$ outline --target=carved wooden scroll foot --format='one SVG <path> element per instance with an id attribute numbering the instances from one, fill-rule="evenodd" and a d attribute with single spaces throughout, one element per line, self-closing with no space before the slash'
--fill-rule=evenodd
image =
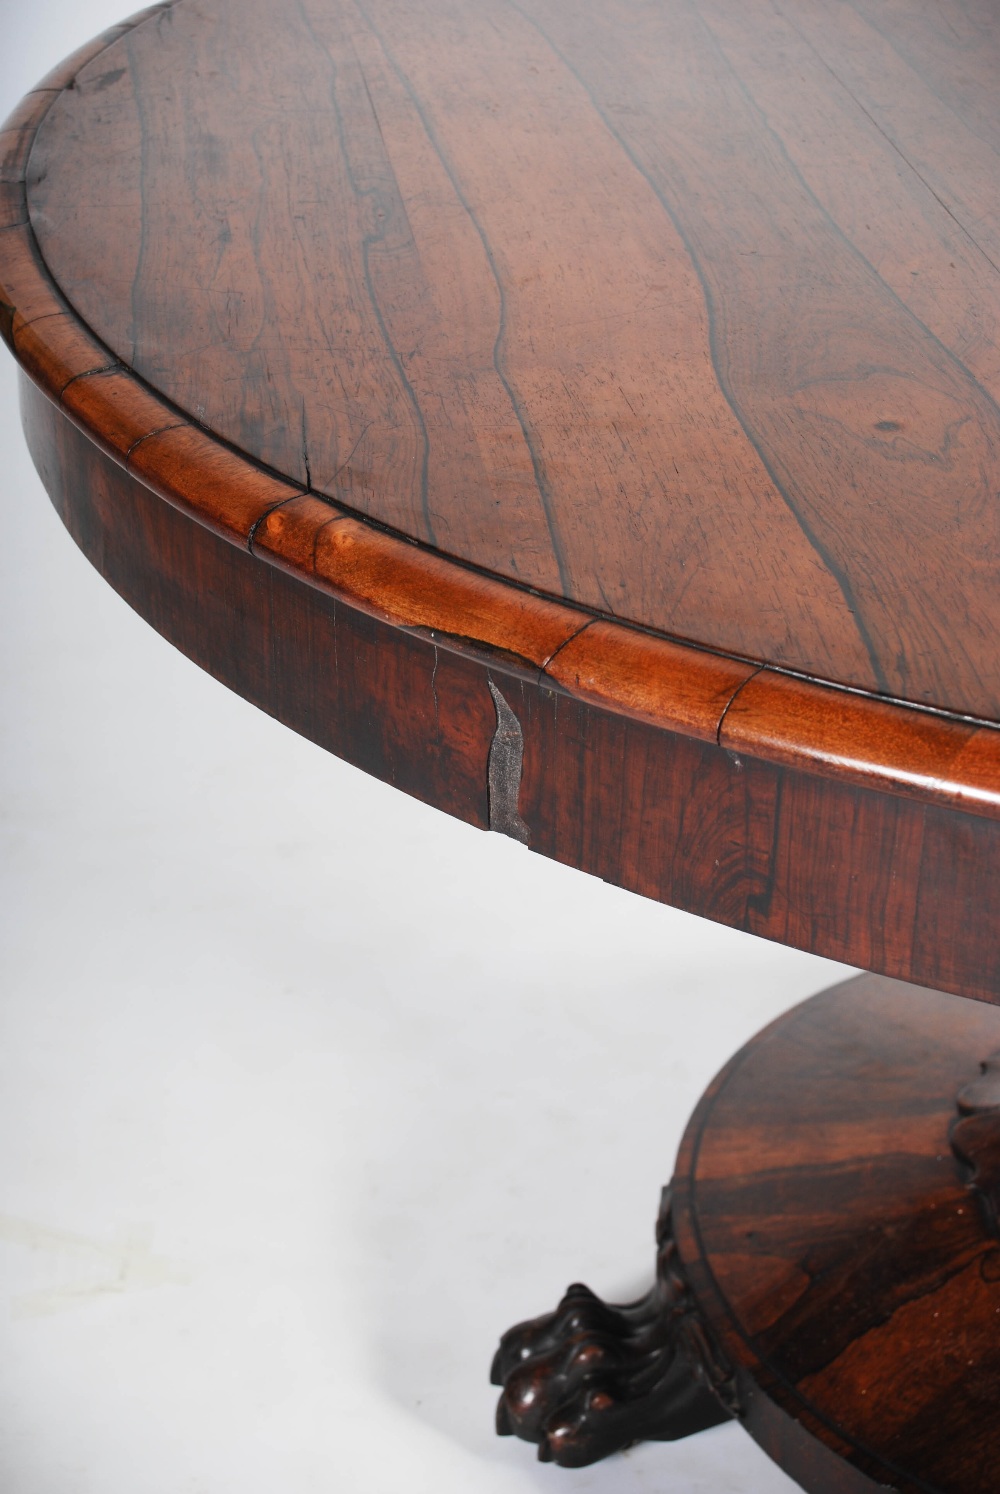
<path id="1" fill-rule="evenodd" d="M 503 1336 L 492 1367 L 492 1382 L 504 1386 L 497 1410 L 497 1432 L 538 1443 L 538 1458 L 568 1467 L 585 1466 L 640 1440 L 677 1440 L 729 1419 L 738 1412 L 731 1375 L 712 1350 L 679 1267 L 671 1227 L 669 1189 L 665 1189 L 657 1231 L 657 1280 L 645 1298 L 622 1307 L 606 1304 L 584 1285 L 571 1285 L 555 1312 L 515 1326 Z"/>

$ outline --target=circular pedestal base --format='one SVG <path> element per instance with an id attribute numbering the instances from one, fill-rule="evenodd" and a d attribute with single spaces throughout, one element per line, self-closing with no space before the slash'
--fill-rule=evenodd
<path id="1" fill-rule="evenodd" d="M 710 1340 L 733 1370 L 741 1419 L 769 1454 L 812 1494 L 845 1494 L 887 1487 L 933 1494 L 989 1494 L 997 1488 L 1000 1455 L 1000 1250 L 993 1199 L 1000 1173 L 1000 1088 L 986 1062 L 1000 1046 L 1000 1009 L 866 975 L 808 1001 L 761 1033 L 729 1063 L 700 1103 L 684 1136 L 673 1184 L 673 1229 L 679 1262 Z"/>

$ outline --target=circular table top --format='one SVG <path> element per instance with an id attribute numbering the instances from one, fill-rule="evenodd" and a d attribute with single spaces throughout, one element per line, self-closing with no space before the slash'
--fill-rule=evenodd
<path id="1" fill-rule="evenodd" d="M 490 658 L 618 716 L 812 773 L 1000 819 L 1000 102 L 1000 23 L 987 0 L 418 0 L 174 0 L 123 23 L 45 79 L 9 121 L 0 144 L 0 324 L 25 370 L 85 434 L 144 486 L 266 562 L 396 627 L 459 653 Z"/>
<path id="2" fill-rule="evenodd" d="M 468 0 L 182 0 L 111 45 L 47 111 L 26 180 L 32 225 L 49 271 L 93 333 L 148 384 L 238 450 L 321 496 L 514 584 L 723 653 L 976 717 L 1000 717 L 1000 271 L 1000 28 L 988 5 L 772 4 L 767 0 L 472 3 Z"/>

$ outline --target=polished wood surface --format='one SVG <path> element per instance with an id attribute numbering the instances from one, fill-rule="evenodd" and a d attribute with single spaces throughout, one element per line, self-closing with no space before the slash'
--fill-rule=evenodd
<path id="1" fill-rule="evenodd" d="M 759 1035 L 721 1072 L 688 1125 L 672 1187 L 673 1227 L 682 1267 L 712 1341 L 735 1373 L 744 1424 L 806 1490 L 873 1490 L 887 1486 L 911 1494 L 992 1494 L 1000 1456 L 1000 1334 L 1000 1247 L 994 1200 L 982 1192 L 995 1186 L 1000 1158 L 1000 1093 L 990 1073 L 980 1080 L 981 1067 L 1000 1045 L 1000 1014 L 985 1007 L 867 976 L 807 1001 Z M 977 1155 L 978 1175 L 962 1158 L 971 1146 Z"/>
<path id="2" fill-rule="evenodd" d="M 119 25 L 45 78 L 0 133 L 0 330 L 21 365 L 24 426 L 35 463 L 65 525 L 102 574 L 153 626 L 217 678 L 314 741 L 441 809 L 636 892 L 785 943 L 987 1003 L 1000 1001 L 1000 211 L 1000 19 L 985 0 L 441 0 L 172 0 Z M 538 1376 L 503 1364 L 505 1426 L 581 1462 L 635 1435 L 680 1435 L 725 1413 L 738 1415 L 785 1468 L 816 1494 L 856 1494 L 876 1488 L 986 1494 L 996 1460 L 996 1083 L 976 1065 L 998 1049 L 997 1012 L 870 977 L 779 1022 L 733 1062 L 695 1113 L 661 1228 L 657 1288 L 624 1318 L 578 1295 L 539 1331 L 556 1337 L 559 1395 L 576 1385 L 578 1343 L 565 1369 L 558 1336 L 588 1323 L 615 1342 L 624 1410 L 588 1400 L 586 1417 L 539 1420 Z M 640 1404 L 654 1380 L 669 1403 Z"/>
<path id="3" fill-rule="evenodd" d="M 777 1020 L 742 1049 L 713 1082 L 688 1126 L 658 1221 L 655 1282 L 641 1300 L 611 1306 L 579 1282 L 568 1289 L 556 1310 L 508 1329 L 493 1360 L 498 1432 L 536 1443 L 540 1459 L 580 1467 L 639 1440 L 674 1440 L 735 1416 L 808 1494 L 994 1494 L 1000 1442 L 996 1405 L 1000 1387 L 1000 1012 L 930 991 L 866 975 L 813 998 Z"/>
<path id="4" fill-rule="evenodd" d="M 567 686 L 495 648 L 449 638 L 424 625 L 402 627 L 367 590 L 372 570 L 354 563 L 351 598 L 301 583 L 299 570 L 265 564 L 174 503 L 170 505 L 103 453 L 34 386 L 24 382 L 25 429 L 37 467 L 69 532 L 110 583 L 162 634 L 220 680 L 294 729 L 398 788 L 484 829 L 492 824 L 488 764 L 498 721 L 491 682 L 520 722 L 523 744 L 515 808 L 532 849 L 642 894 L 764 937 L 987 1001 L 1000 993 L 1000 843 L 996 820 L 955 807 L 769 762 L 718 746 L 713 727 L 732 682 L 729 663 L 706 654 L 699 676 L 683 673 L 673 644 L 620 630 L 629 647 L 614 653 L 594 623 L 556 658 L 567 661 Z M 543 624 L 525 621 L 523 647 L 545 648 Z M 455 593 L 444 590 L 426 597 L 439 622 Z M 676 723 L 670 731 L 650 718 L 665 699 Z M 586 645 L 593 632 L 602 645 L 591 654 Z M 459 572 L 470 586 L 486 578 Z M 612 688 L 625 706 L 607 704 Z"/>
<path id="5" fill-rule="evenodd" d="M 583 1467 L 640 1441 L 676 1441 L 743 1414 L 733 1369 L 715 1352 L 680 1263 L 673 1228 L 672 1190 L 664 1190 L 657 1227 L 656 1277 L 646 1296 L 625 1305 L 607 1304 L 583 1283 L 571 1284 L 555 1311 L 516 1325 L 503 1335 L 491 1368 L 491 1383 L 502 1388 L 495 1416 L 499 1436 L 517 1435 L 537 1445 L 539 1460 L 567 1467 Z"/>
<path id="6" fill-rule="evenodd" d="M 992 276 L 964 237 L 946 276 L 903 207 L 908 192 L 937 230 L 954 236 L 977 152 L 956 160 L 950 192 L 930 196 L 884 146 L 904 67 L 924 69 L 954 111 L 979 109 L 987 132 L 992 96 L 971 87 L 992 56 L 986 18 L 944 29 L 909 11 L 914 50 L 902 61 L 902 11 L 868 16 L 802 4 L 793 15 L 671 3 L 602 15 L 570 11 L 474 6 L 381 14 L 317 0 L 291 11 L 182 0 L 125 22 L 59 67 L 16 111 L 1 139 L 0 327 L 37 391 L 24 391 L 32 452 L 66 522 L 97 567 L 162 632 L 229 684 L 293 726 L 426 800 L 641 893 L 806 949 L 990 1001 L 999 993 L 1000 734 L 993 719 L 997 545 L 987 532 L 998 512 L 986 408 Z M 816 59 L 861 69 L 860 38 L 873 30 L 885 80 L 878 150 L 844 155 L 866 138 L 847 87 Z M 826 518 L 863 560 L 852 608 L 801 525 L 821 483 Z M 501 792 L 491 751 L 502 708 L 512 711 L 510 767 Z M 790 508 L 768 451 L 779 437 L 802 490 Z M 337 674 L 362 637 L 377 636 L 378 667 Z M 858 204 L 884 281 L 858 265 Z M 819 233 L 818 186 L 803 187 L 806 152 L 832 195 Z M 916 152 L 937 150 L 924 116 L 905 111 Z M 905 227 L 910 303 L 888 244 Z M 674 224 L 674 197 L 716 225 Z M 928 373 L 918 311 L 945 372 Z M 643 289 L 651 243 L 659 257 L 655 294 Z M 849 432 L 876 409 L 883 411 L 859 447 Z M 487 233 L 478 200 L 507 205 Z M 861 639 L 881 641 L 881 685 Z M 975 314 L 958 309 L 977 265 Z M 551 521 L 567 536 L 560 576 Z M 844 221 L 830 239 L 835 186 Z M 955 352 L 941 352 L 950 306 Z M 480 320 L 494 317 L 487 359 Z"/>
<path id="7" fill-rule="evenodd" d="M 182 0 L 112 44 L 51 104 L 32 148 L 26 185 L 30 222 L 54 281 L 113 355 L 196 421 L 283 476 L 446 554 L 591 610 L 752 660 L 989 720 L 1000 715 L 995 640 L 1000 619 L 1000 344 L 997 258 L 1000 33 L 991 9 L 953 1 L 898 6 L 734 0 L 525 0 L 525 4 L 392 0 Z"/>

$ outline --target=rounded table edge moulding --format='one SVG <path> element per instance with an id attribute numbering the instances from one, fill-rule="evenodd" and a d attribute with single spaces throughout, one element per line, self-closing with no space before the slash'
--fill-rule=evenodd
<path id="1" fill-rule="evenodd" d="M 0 331 L 23 372 L 94 445 L 160 498 L 238 547 L 351 607 L 457 654 L 470 654 L 616 715 L 720 746 L 731 752 L 899 796 L 1000 820 L 1000 724 L 800 675 L 759 660 L 737 658 L 620 621 L 498 578 L 387 529 L 277 473 L 223 441 L 150 387 L 103 345 L 75 310 L 47 269 L 31 225 L 25 184 L 33 139 L 52 103 L 84 67 L 125 34 L 180 2 L 164 0 L 104 32 L 58 65 L 29 92 L 0 129 Z"/>

